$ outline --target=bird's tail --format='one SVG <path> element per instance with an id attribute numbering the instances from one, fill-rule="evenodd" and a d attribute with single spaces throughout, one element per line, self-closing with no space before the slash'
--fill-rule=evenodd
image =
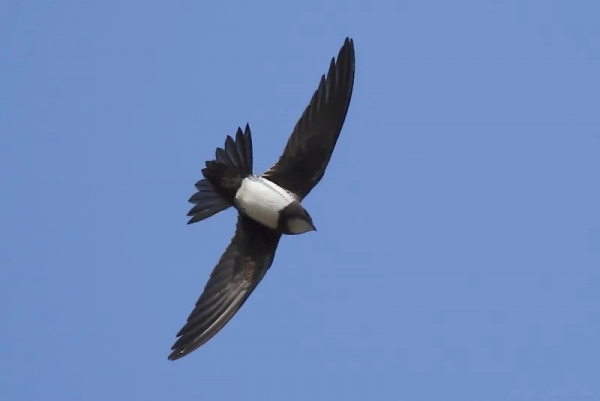
<path id="1" fill-rule="evenodd" d="M 188 200 L 195 205 L 187 214 L 192 218 L 188 221 L 188 225 L 205 219 L 231 207 L 232 203 L 211 184 L 211 181 L 216 182 L 221 178 L 229 171 L 242 171 L 248 174 L 252 174 L 253 160 L 252 140 L 249 126 L 246 125 L 244 132 L 238 127 L 235 141 L 231 136 L 227 136 L 224 148 L 217 148 L 214 160 L 206 161 L 206 166 L 202 171 L 205 178 L 197 182 L 195 185 L 198 191 Z"/>

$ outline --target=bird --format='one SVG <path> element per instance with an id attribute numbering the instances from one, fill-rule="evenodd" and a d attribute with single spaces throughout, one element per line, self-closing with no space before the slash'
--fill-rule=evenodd
<path id="1" fill-rule="evenodd" d="M 201 171 L 204 178 L 195 183 L 196 191 L 188 201 L 194 205 L 188 213 L 190 224 L 204 220 L 231 207 L 237 209 L 238 215 L 235 233 L 211 274 L 186 323 L 177 334 L 168 359 L 177 360 L 196 350 L 216 335 L 240 309 L 271 267 L 282 235 L 297 235 L 316 230 L 312 218 L 301 202 L 322 179 L 339 137 L 346 118 L 353 92 L 355 69 L 354 40 L 346 36 L 336 58 L 332 56 L 327 74 L 322 75 L 317 88 L 293 130 L 278 161 L 260 176 L 253 173 L 253 153 L 251 131 L 248 123 L 243 131 L 239 126 L 234 137 L 227 135 L 223 148 L 216 148 L 214 160 L 205 161 L 205 167 Z"/>

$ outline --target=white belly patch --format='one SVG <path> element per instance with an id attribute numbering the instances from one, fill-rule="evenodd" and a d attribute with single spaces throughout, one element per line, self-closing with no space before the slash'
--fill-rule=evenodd
<path id="1" fill-rule="evenodd" d="M 270 181 L 262 177 L 250 176 L 243 180 L 240 188 L 237 192 L 235 198 L 235 203 L 240 211 L 255 220 L 270 228 L 277 228 L 279 219 L 279 212 L 295 200 L 294 195 Z"/>

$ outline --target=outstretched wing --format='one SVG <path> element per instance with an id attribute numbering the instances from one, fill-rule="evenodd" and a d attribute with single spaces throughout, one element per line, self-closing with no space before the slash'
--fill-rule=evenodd
<path id="1" fill-rule="evenodd" d="M 214 269 L 202 293 L 188 319 L 186 325 L 176 334 L 179 338 L 173 346 L 169 359 L 176 360 L 194 351 L 213 337 L 233 316 L 241 307 L 264 276 L 272 263 L 281 234 L 267 228 L 244 216 L 239 216 L 236 232 L 230 244 Z"/>
<path id="2" fill-rule="evenodd" d="M 275 165 L 263 174 L 264 177 L 293 192 L 302 199 L 316 186 L 323 176 L 336 144 L 346 117 L 352 95 L 355 70 L 355 57 L 353 39 L 346 38 L 336 60 L 332 58 L 327 76 L 322 76 L 320 83 L 305 111 L 297 123 L 292 134 L 287 143 L 283 154 Z"/>

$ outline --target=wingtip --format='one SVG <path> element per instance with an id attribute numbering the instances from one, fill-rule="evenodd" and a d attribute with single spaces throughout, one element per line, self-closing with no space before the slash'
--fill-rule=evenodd
<path id="1" fill-rule="evenodd" d="M 343 55 L 344 50 L 347 50 L 350 54 L 351 57 L 354 58 L 354 52 L 355 54 L 354 47 L 354 42 L 352 38 L 347 37 L 344 42 L 344 44 L 340 50 L 340 53 L 338 54 L 338 58 Z"/>
<path id="2" fill-rule="evenodd" d="M 335 56 L 331 58 L 330 68 L 335 68 L 336 63 L 337 63 L 342 59 L 345 52 L 347 51 L 351 53 L 353 58 L 354 52 L 354 42 L 352 38 L 348 37 L 346 37 L 343 44 L 338 53 L 337 57 L 335 57 Z"/>
<path id="3" fill-rule="evenodd" d="M 178 339 L 171 348 L 171 352 L 168 357 L 168 360 L 174 361 L 182 358 L 190 354 L 198 349 L 199 347 L 205 343 L 196 341 L 189 342 L 189 340 L 182 336 L 178 335 Z"/>
<path id="4" fill-rule="evenodd" d="M 167 359 L 170 361 L 174 361 L 179 359 L 186 355 L 185 351 L 181 350 L 176 350 L 172 352 L 171 352 L 168 357 Z"/>
<path id="5" fill-rule="evenodd" d="M 179 337 L 176 342 L 172 345 L 171 349 L 171 353 L 169 355 L 167 359 L 173 361 L 179 359 L 187 355 L 197 348 L 187 346 L 182 343 L 183 341 L 179 334 L 176 336 Z"/>

